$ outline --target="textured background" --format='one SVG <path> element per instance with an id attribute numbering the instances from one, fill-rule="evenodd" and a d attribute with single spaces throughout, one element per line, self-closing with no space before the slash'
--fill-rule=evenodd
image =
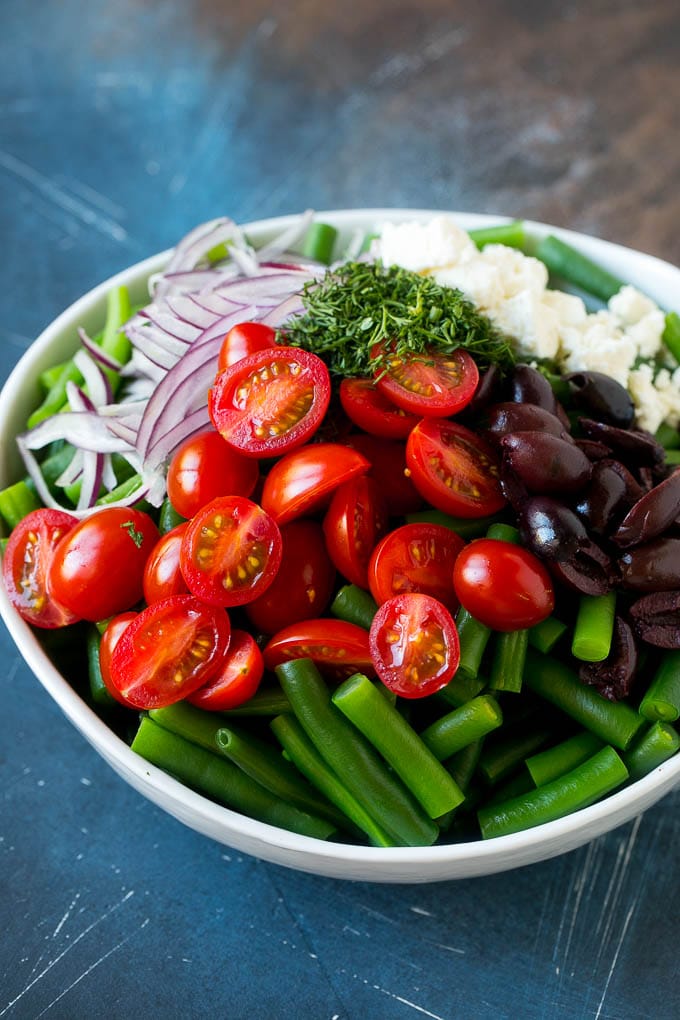
<path id="1" fill-rule="evenodd" d="M 380 205 L 430 206 L 525 216 L 575 227 L 680 262 L 679 116 L 680 17 L 676 2 L 450 2 L 334 4 L 298 1 L 234 3 L 207 0 L 4 2 L 0 71 L 0 234 L 4 248 L 1 379 L 40 330 L 79 294 L 124 266 L 171 244 L 196 222 L 225 212 L 240 221 L 303 209 Z M 21 663 L 4 628 L 0 636 L 0 900 L 4 932 L 0 942 L 0 1018 L 277 1017 L 348 1020 L 391 1018 L 676 1018 L 679 1014 L 677 841 L 680 795 L 671 795 L 637 821 L 562 859 L 493 878 L 412 888 L 343 883 L 297 874 L 232 853 L 182 827 L 127 788 L 79 737 Z"/>

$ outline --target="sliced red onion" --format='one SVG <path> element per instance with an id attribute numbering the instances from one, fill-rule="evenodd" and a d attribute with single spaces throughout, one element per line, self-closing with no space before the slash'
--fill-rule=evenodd
<path id="1" fill-rule="evenodd" d="M 299 294 L 294 294 L 276 306 L 261 320 L 264 324 L 276 329 L 284 325 L 286 321 L 295 315 L 302 313 L 304 310 Z"/>
<path id="2" fill-rule="evenodd" d="M 104 456 L 96 453 L 83 452 L 83 470 L 80 482 L 80 490 L 76 510 L 83 511 L 93 507 L 101 489 L 104 461 Z"/>
<path id="3" fill-rule="evenodd" d="M 120 371 L 122 367 L 121 363 L 103 350 L 94 340 L 88 336 L 84 329 L 78 328 L 78 335 L 84 348 L 86 349 L 96 363 L 113 371 Z"/>
<path id="4" fill-rule="evenodd" d="M 55 486 L 62 488 L 72 485 L 81 477 L 83 468 L 83 462 L 84 450 L 77 449 L 67 466 L 55 481 Z"/>
<path id="5" fill-rule="evenodd" d="M 179 270 L 193 269 L 204 256 L 209 251 L 218 245 L 233 242 L 244 245 L 245 239 L 242 231 L 232 219 L 221 217 L 205 223 L 198 226 L 188 233 L 177 245 L 166 269 L 166 274 Z"/>
<path id="6" fill-rule="evenodd" d="M 258 256 L 261 261 L 269 259 L 288 251 L 303 238 L 312 222 L 314 214 L 312 209 L 308 209 L 289 227 L 279 235 L 259 249 Z"/>
<path id="7" fill-rule="evenodd" d="M 126 453 L 130 449 L 128 444 L 112 434 L 105 419 L 96 413 L 68 411 L 54 415 L 41 422 L 29 431 L 16 438 L 27 450 L 38 450 L 57 440 L 63 440 L 77 448 L 100 453 Z"/>
<path id="8" fill-rule="evenodd" d="M 144 308 L 139 317 L 148 319 L 150 323 L 169 337 L 186 346 L 192 343 L 196 335 L 204 326 L 187 322 L 179 318 L 167 305 L 164 309 L 160 304 L 153 303 Z M 179 357 L 184 352 L 180 350 Z"/>
<path id="9" fill-rule="evenodd" d="M 85 402 L 85 409 L 92 409 L 110 403 L 113 397 L 110 381 L 101 368 L 85 350 L 78 350 L 74 356 L 74 363 L 83 376 L 89 395 Z M 87 406 L 88 402 L 91 406 Z"/>

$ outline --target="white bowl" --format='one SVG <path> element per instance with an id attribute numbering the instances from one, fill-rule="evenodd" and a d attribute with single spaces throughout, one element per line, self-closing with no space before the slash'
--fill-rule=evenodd
<path id="1" fill-rule="evenodd" d="M 190 827 L 226 845 L 268 861 L 312 873 L 340 878 L 384 882 L 426 882 L 491 874 L 544 860 L 575 848 L 633 818 L 668 792 L 680 779 L 680 754 L 647 776 L 598 803 L 565 818 L 512 835 L 489 840 L 421 848 L 386 849 L 333 843 L 297 835 L 243 816 L 202 797 L 139 757 L 88 707 L 50 661 L 29 626 L 15 613 L 0 585 L 0 612 L 23 658 L 72 723 L 118 774 L 139 792 Z M 167 251 L 130 267 L 86 294 L 49 325 L 19 361 L 0 394 L 0 487 L 18 478 L 21 464 L 10 438 L 23 429 L 30 410 L 38 401 L 37 378 L 42 370 L 66 358 L 77 348 L 77 325 L 94 333 L 103 320 L 106 294 L 113 285 L 126 284 L 136 301 L 145 299 L 147 276 L 163 267 L 168 257 Z M 527 228 L 535 237 L 554 232 L 614 273 L 639 287 L 665 308 L 678 308 L 680 270 L 653 257 L 576 233 L 528 221 Z M 346 241 L 356 229 L 370 230 L 385 220 L 427 219 L 432 211 L 388 209 L 321 212 L 318 219 L 335 224 Z M 287 217 L 248 224 L 248 236 L 258 245 L 278 233 L 295 218 Z M 458 223 L 468 229 L 500 222 L 500 217 L 453 213 Z"/>

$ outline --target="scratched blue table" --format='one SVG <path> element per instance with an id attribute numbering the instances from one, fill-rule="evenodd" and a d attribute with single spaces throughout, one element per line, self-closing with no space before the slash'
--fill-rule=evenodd
<path id="1" fill-rule="evenodd" d="M 510 213 L 572 225 L 680 261 L 676 114 L 680 25 L 674 3 L 490 3 L 470 12 L 449 1 L 401 4 L 365 0 L 360 11 L 312 2 L 221 4 L 215 0 L 36 4 L 4 0 L 0 112 L 0 219 L 4 253 L 1 380 L 41 328 L 78 295 L 127 264 L 168 246 L 195 223 L 225 212 L 240 221 L 313 207 L 411 205 Z M 680 1013 L 678 973 L 680 793 L 672 794 L 644 816 L 586 847 L 546 863 L 486 879 L 412 887 L 343 883 L 285 870 L 227 850 L 181 826 L 127 787 L 80 738 L 24 665 L 3 628 L 0 681 L 0 1018 L 284 1017 L 354 1020 L 389 1018 L 676 1018 Z"/>

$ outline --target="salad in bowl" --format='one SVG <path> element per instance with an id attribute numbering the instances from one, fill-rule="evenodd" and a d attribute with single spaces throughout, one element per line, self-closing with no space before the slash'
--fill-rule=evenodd
<path id="1" fill-rule="evenodd" d="M 173 251 L 125 272 L 65 313 L 23 358 L 0 398 L 0 413 L 17 446 L 5 465 L 2 614 L 28 662 L 79 729 L 131 784 L 189 824 L 231 845 L 290 866 L 348 877 L 421 881 L 501 870 L 562 852 L 633 816 L 675 784 L 680 769 L 680 476 L 680 319 L 671 305 L 679 271 L 652 258 L 536 224 L 448 214 L 365 211 L 293 217 L 241 227 L 224 218 L 194 229 Z"/>

